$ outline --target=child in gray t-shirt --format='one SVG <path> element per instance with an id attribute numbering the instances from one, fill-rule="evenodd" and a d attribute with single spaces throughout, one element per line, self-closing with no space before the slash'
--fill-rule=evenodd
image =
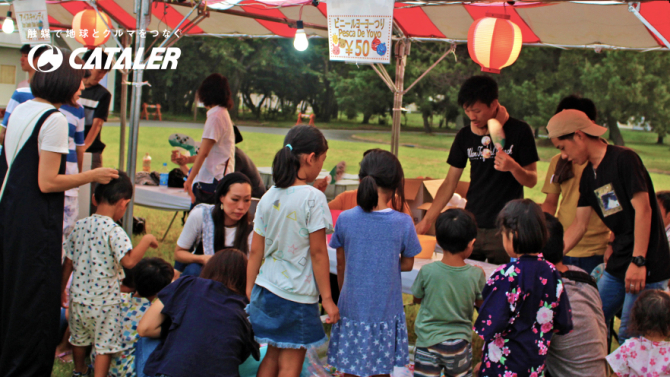
<path id="1" fill-rule="evenodd" d="M 444 251 L 442 260 L 424 266 L 420 271 L 412 287 L 415 303 L 422 304 L 415 322 L 415 330 L 417 337 L 415 359 L 415 377 L 439 376 L 443 371 L 445 375 L 471 376 L 472 371 L 472 352 L 471 343 L 474 306 L 479 306 L 482 301 L 482 291 L 486 283 L 486 278 L 482 268 L 465 264 L 465 260 L 472 252 L 477 232 L 477 227 L 474 217 L 470 212 L 460 209 L 449 209 L 439 216 L 436 223 L 437 242 Z"/>

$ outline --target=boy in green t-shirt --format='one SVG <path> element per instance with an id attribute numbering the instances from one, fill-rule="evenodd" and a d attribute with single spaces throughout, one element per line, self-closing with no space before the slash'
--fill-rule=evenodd
<path id="1" fill-rule="evenodd" d="M 486 278 L 482 268 L 465 264 L 465 260 L 472 252 L 477 232 L 477 226 L 474 217 L 470 212 L 460 209 L 449 209 L 439 216 L 436 223 L 436 234 L 437 242 L 444 251 L 442 260 L 424 266 L 420 271 L 412 287 L 414 302 L 422 304 L 415 322 L 415 331 L 417 336 L 414 375 L 418 377 L 431 376 L 440 376 L 443 371 L 446 376 L 472 376 L 472 323 L 474 307 L 482 303 L 482 291 L 486 283 Z"/>

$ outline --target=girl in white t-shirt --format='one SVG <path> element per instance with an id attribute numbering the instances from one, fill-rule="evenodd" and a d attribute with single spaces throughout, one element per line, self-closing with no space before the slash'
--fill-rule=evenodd
<path id="1" fill-rule="evenodd" d="M 231 173 L 221 180 L 216 190 L 216 194 L 218 205 L 202 204 L 197 205 L 190 213 L 183 230 L 177 242 L 175 253 L 175 268 L 182 271 L 184 275 L 199 276 L 202 268 L 213 255 L 219 250 L 232 247 L 240 250 L 248 254 L 251 241 L 251 226 L 248 219 L 248 212 L 251 202 L 251 184 L 248 177 L 240 173 Z"/>
<path id="2" fill-rule="evenodd" d="M 273 178 L 276 184 L 260 199 L 255 216 L 253 241 L 249 256 L 247 283 L 247 296 L 251 299 L 247 309 L 257 342 L 268 344 L 268 351 L 259 368 L 258 376 L 299 376 L 307 348 L 317 346 L 327 341 L 320 319 L 318 303 L 320 293 L 323 307 L 329 316 L 326 323 L 336 323 L 339 318 L 339 311 L 332 298 L 329 277 L 329 263 L 325 235 L 333 231 L 332 219 L 324 193 L 307 184 L 316 179 L 321 170 L 328 147 L 326 139 L 318 129 L 310 126 L 295 126 L 286 135 L 283 147 L 276 153 L 273 163 Z"/>
<path id="3" fill-rule="evenodd" d="M 196 93 L 197 99 L 202 102 L 207 110 L 207 119 L 205 123 L 200 147 L 197 155 L 184 159 L 184 163 L 194 163 L 190 174 L 184 185 L 185 190 L 189 193 L 194 204 L 205 203 L 213 204 L 216 200 L 214 194 L 218 183 L 225 175 L 235 171 L 235 138 L 233 126 L 228 110 L 233 106 L 232 95 L 226 78 L 220 74 L 216 73 L 207 77 L 201 84 Z"/>

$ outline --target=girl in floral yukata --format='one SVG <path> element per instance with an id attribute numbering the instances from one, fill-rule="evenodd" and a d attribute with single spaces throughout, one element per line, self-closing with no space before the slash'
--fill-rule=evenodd
<path id="1" fill-rule="evenodd" d="M 632 330 L 639 336 L 626 340 L 624 344 L 607 357 L 608 362 L 618 377 L 642 376 L 670 376 L 670 342 L 666 341 L 670 334 L 670 295 L 665 291 L 650 289 L 642 292 L 636 300 L 631 311 Z"/>
<path id="2" fill-rule="evenodd" d="M 492 274 L 483 291 L 484 300 L 473 329 L 484 341 L 482 360 L 479 370 L 479 376 L 504 377 L 540 377 L 544 375 L 545 361 L 553 333 L 566 334 L 573 328 L 569 302 L 561 281 L 559 272 L 540 253 L 548 237 L 544 215 L 539 206 L 529 199 L 510 201 L 500 213 L 497 220 L 498 227 L 503 236 L 503 244 L 507 253 L 518 260 L 501 266 Z"/>

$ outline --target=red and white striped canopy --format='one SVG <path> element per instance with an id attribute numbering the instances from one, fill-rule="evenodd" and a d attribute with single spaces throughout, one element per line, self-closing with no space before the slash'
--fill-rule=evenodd
<path id="1" fill-rule="evenodd" d="M 407 37 L 462 42 L 467 41 L 468 29 L 474 20 L 484 17 L 488 13 L 506 13 L 521 28 L 524 44 L 538 44 L 577 47 L 585 47 L 601 45 L 622 48 L 640 49 L 667 48 L 629 8 L 629 4 L 621 2 L 586 2 L 568 1 L 546 2 L 516 2 L 514 6 L 506 3 L 474 3 L 422 1 L 402 1 L 395 4 L 394 18 L 398 26 Z M 298 19 L 301 8 L 307 34 L 327 38 L 327 5 L 323 1 L 315 7 L 307 0 L 222 0 L 207 3 L 211 15 L 189 31 L 188 35 L 212 35 L 292 38 L 296 31 L 287 24 Z M 155 1 L 152 5 L 152 20 L 148 30 L 174 29 L 191 9 L 191 3 L 168 3 Z M 640 3 L 639 14 L 666 39 L 670 41 L 670 3 L 666 1 L 650 1 Z M 95 2 L 100 10 L 109 14 L 120 27 L 131 30 L 137 26 L 133 12 L 134 0 L 99 0 Z M 48 12 L 51 23 L 69 26 L 75 14 L 90 7 L 86 1 L 48 1 Z"/>

